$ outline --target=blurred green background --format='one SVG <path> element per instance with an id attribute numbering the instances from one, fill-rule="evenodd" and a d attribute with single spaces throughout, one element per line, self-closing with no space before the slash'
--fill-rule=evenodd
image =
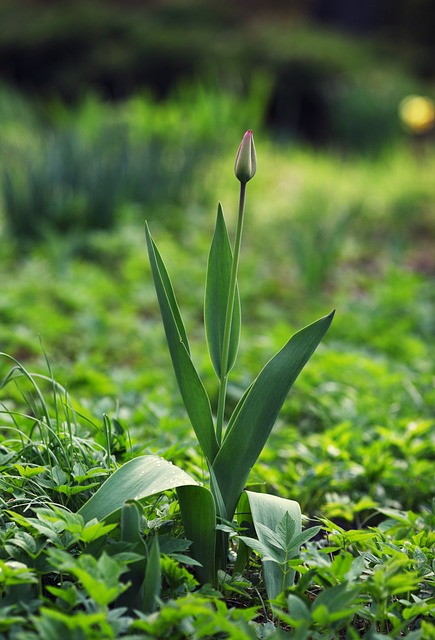
<path id="1" fill-rule="evenodd" d="M 398 116 L 399 103 L 409 94 L 432 94 L 435 9 L 429 0 L 391 2 L 334 1 L 208 2 L 193 0 L 52 2 L 41 0 L 15 2 L 4 0 L 0 4 L 0 119 L 2 217 L 11 236 L 24 244 L 58 233 L 112 228 L 121 212 L 138 204 L 151 210 L 165 198 L 165 215 L 177 226 L 181 217 L 170 207 L 200 201 L 206 190 L 191 191 L 202 168 L 232 146 L 247 127 L 283 148 L 300 147 L 347 156 L 379 157 L 387 149 L 407 143 L 425 144 L 433 121 L 407 136 Z"/>
<path id="2" fill-rule="evenodd" d="M 258 174 L 250 184 L 241 284 L 247 335 L 281 334 L 283 323 L 296 325 L 338 305 L 335 337 L 349 349 L 365 347 L 406 363 L 428 361 L 434 334 L 433 294 L 435 213 L 433 125 L 435 7 L 429 0 L 240 1 L 214 0 L 96 1 L 0 1 L 0 278 L 0 349 L 32 363 L 43 361 L 39 335 L 52 361 L 81 393 L 123 396 L 169 375 L 157 309 L 144 251 L 143 223 L 146 218 L 163 243 L 196 339 L 203 340 L 200 309 L 207 252 L 218 200 L 222 200 L 231 230 L 236 204 L 236 183 L 232 169 L 236 150 L 245 129 L 253 128 L 258 152 Z M 412 94 L 428 97 L 406 112 L 399 106 Z"/>

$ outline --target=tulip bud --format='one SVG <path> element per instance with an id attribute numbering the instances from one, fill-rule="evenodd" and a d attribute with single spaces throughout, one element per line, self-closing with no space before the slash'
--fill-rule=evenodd
<path id="1" fill-rule="evenodd" d="M 241 183 L 246 183 L 255 175 L 256 169 L 256 154 L 252 130 L 248 130 L 244 135 L 239 147 L 236 157 L 234 170 L 236 176 Z"/>

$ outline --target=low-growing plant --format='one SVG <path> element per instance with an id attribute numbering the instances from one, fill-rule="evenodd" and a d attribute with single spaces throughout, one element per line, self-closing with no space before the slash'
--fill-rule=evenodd
<path id="1" fill-rule="evenodd" d="M 208 468 L 208 486 L 199 484 L 182 470 L 156 456 L 144 456 L 133 459 L 115 472 L 79 511 L 85 520 L 114 518 L 128 499 L 142 500 L 160 491 L 176 487 L 186 537 L 192 541 L 191 555 L 201 565 L 196 568 L 196 574 L 201 583 L 217 585 L 219 571 L 226 571 L 229 536 L 233 527 L 233 519 L 243 493 L 242 517 L 253 520 L 254 531 L 263 545 L 265 535 L 274 547 L 273 560 L 268 557 L 262 558 L 268 596 L 273 597 L 290 584 L 293 574 L 288 568 L 288 560 L 297 554 L 301 544 L 318 530 L 301 535 L 301 513 L 298 503 L 281 497 L 247 491 L 243 494 L 251 470 L 262 451 L 289 390 L 330 326 L 333 317 L 332 313 L 309 325 L 292 336 L 280 351 L 266 364 L 257 377 L 248 387 L 225 425 L 228 378 L 237 356 L 241 325 L 241 314 L 237 278 L 244 218 L 247 183 L 256 173 L 256 155 L 253 136 L 249 129 L 243 137 L 236 157 L 235 173 L 240 183 L 239 211 L 234 246 L 232 250 L 221 205 L 218 206 L 216 226 L 209 254 L 205 289 L 204 318 L 209 353 L 219 384 L 218 403 L 214 417 L 209 397 L 192 360 L 187 336 L 170 278 L 147 225 L 146 237 L 151 268 L 170 353 L 181 396 Z M 242 546 L 239 555 L 239 569 L 243 568 L 241 559 L 248 556 Z M 239 544 L 248 543 L 258 549 L 258 543 L 252 543 L 244 536 Z"/>
<path id="2" fill-rule="evenodd" d="M 103 425 L 99 427 L 72 406 L 68 393 L 54 378 L 48 361 L 49 375 L 30 373 L 16 358 L 0 352 L 0 360 L 13 365 L 0 382 L 0 391 L 9 393 L 9 402 L 0 402 L 1 432 L 0 465 L 0 508 L 20 509 L 41 504 L 57 504 L 76 510 L 100 483 L 99 479 L 108 475 L 113 467 L 115 454 L 126 447 L 127 437 L 120 424 L 107 416 L 103 418 Z"/>
<path id="3" fill-rule="evenodd" d="M 299 558 L 291 563 L 302 574 L 297 585 L 292 587 L 287 594 L 280 594 L 275 603 L 275 613 L 280 620 L 294 628 L 288 638 L 304 640 L 328 637 L 342 637 L 337 635 L 345 630 L 350 638 L 363 636 L 372 637 L 405 637 L 420 640 L 433 637 L 433 627 L 431 623 L 433 608 L 430 603 L 434 593 L 433 574 L 430 564 L 433 559 L 433 533 L 431 529 L 434 513 L 418 514 L 393 510 L 383 510 L 392 518 L 383 522 L 381 526 L 363 530 L 345 530 L 327 519 L 323 519 L 323 528 L 328 535 L 328 544 L 309 542 Z M 421 546 L 413 544 L 417 539 Z"/>

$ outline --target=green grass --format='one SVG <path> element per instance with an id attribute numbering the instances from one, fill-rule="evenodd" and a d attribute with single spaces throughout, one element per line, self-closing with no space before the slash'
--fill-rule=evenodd
<path id="1" fill-rule="evenodd" d="M 327 338 L 301 375 L 285 403 L 278 422 L 250 478 L 250 486 L 299 501 L 305 514 L 324 528 L 293 563 L 299 579 L 272 612 L 266 600 L 256 553 L 245 576 L 224 575 L 218 590 L 198 586 L 189 564 L 176 497 L 170 491 L 147 501 L 141 511 L 135 540 L 127 540 L 119 523 L 84 523 L 75 512 L 114 469 L 131 458 L 150 453 L 164 456 L 201 481 L 206 471 L 176 389 L 147 260 L 143 223 L 148 211 L 140 208 L 121 214 L 114 230 L 87 232 L 78 252 L 70 237 L 55 236 L 24 254 L 16 244 L 4 243 L 1 250 L 0 349 L 17 359 L 1 357 L 0 480 L 0 637 L 9 638 L 222 638 L 395 638 L 424 639 L 434 637 L 434 460 L 435 346 L 434 241 L 435 220 L 434 153 L 429 147 L 423 156 L 404 146 L 387 150 L 376 160 L 276 146 L 260 136 L 256 138 L 260 168 L 248 194 L 246 228 L 241 266 L 243 330 L 238 366 L 229 389 L 233 404 L 258 370 L 298 327 L 336 306 L 336 317 Z M 203 181 L 192 194 L 188 211 L 173 203 L 169 218 L 152 221 L 188 325 L 192 351 L 213 401 L 217 403 L 217 387 L 211 365 L 202 354 L 203 330 L 201 312 L 208 246 L 219 197 L 232 226 L 235 214 L 233 155 L 221 152 L 201 173 Z M 150 554 L 157 533 L 160 552 L 161 590 L 156 611 L 135 613 L 130 609 L 127 582 Z"/>

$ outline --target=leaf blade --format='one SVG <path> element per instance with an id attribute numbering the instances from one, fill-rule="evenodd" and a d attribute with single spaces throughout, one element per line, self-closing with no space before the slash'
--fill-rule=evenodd
<path id="1" fill-rule="evenodd" d="M 267 545 L 266 528 L 272 531 L 276 531 L 279 525 L 288 514 L 294 525 L 293 529 L 296 536 L 299 536 L 302 528 L 301 521 L 301 513 L 299 504 L 295 501 L 278 496 L 267 494 L 262 494 L 249 491 L 244 492 L 248 499 L 254 525 L 259 541 L 263 544 Z M 293 584 L 295 573 L 292 569 L 284 574 L 283 570 L 284 566 L 270 560 L 265 556 L 262 561 L 263 574 L 267 593 L 270 600 L 275 599 L 283 589 Z M 273 554 L 269 554 L 274 558 Z"/>
<path id="2" fill-rule="evenodd" d="M 207 342 L 212 363 L 218 378 L 227 375 L 232 368 L 236 359 L 239 344 L 241 324 L 240 298 L 237 284 L 232 317 L 228 360 L 226 370 L 222 372 L 222 353 L 230 280 L 233 258 L 226 225 L 221 205 L 219 202 L 215 229 L 211 245 L 208 259 L 204 306 L 204 318 Z"/>
<path id="3" fill-rule="evenodd" d="M 222 494 L 225 500 L 228 517 L 232 517 L 251 469 L 261 453 L 288 392 L 302 369 L 308 361 L 328 329 L 332 321 L 334 311 L 294 334 L 284 346 L 264 367 L 252 385 L 248 393 L 244 395 L 234 411 L 236 418 L 230 421 L 222 445 L 213 464 L 213 468 Z M 234 465 L 234 452 L 237 452 L 237 465 Z"/>
<path id="4" fill-rule="evenodd" d="M 127 500 L 141 500 L 160 492 L 184 485 L 197 485 L 196 481 L 191 478 L 186 472 L 160 457 L 152 455 L 148 455 L 135 458 L 124 464 L 104 482 L 94 495 L 78 511 L 86 523 L 94 518 L 101 520 L 115 517 Z"/>
<path id="5" fill-rule="evenodd" d="M 154 255 L 165 294 L 177 328 L 180 335 L 180 338 L 190 355 L 190 348 L 186 332 L 179 308 L 168 272 L 160 253 L 155 243 L 151 238 Z M 148 234 L 148 227 L 146 227 L 147 232 Z"/>
<path id="6" fill-rule="evenodd" d="M 186 334 L 168 273 L 147 226 L 145 228 L 148 251 L 153 278 L 161 312 L 163 323 L 174 370 L 182 398 L 191 423 L 203 452 L 208 461 L 213 462 L 219 448 L 215 433 L 209 398 L 190 356 Z"/>

